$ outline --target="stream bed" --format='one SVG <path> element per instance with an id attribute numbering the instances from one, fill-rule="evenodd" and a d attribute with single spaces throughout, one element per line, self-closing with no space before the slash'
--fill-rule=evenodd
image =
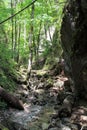
<path id="1" fill-rule="evenodd" d="M 81 119 L 78 117 L 84 118 L 83 120 L 85 120 L 87 117 L 87 116 L 83 116 L 82 112 L 87 113 L 87 109 L 81 106 L 77 107 L 79 108 L 74 109 L 72 115 L 69 117 L 64 117 L 64 113 L 62 117 L 59 117 L 58 115 L 58 111 L 61 107 L 62 101 L 65 97 L 66 93 L 64 86 L 64 82 L 67 81 L 67 77 L 59 76 L 49 76 L 45 74 L 43 75 L 45 76 L 38 75 L 34 72 L 28 82 L 29 83 L 28 86 L 24 84 L 19 85 L 18 89 L 17 90 L 14 95 L 23 101 L 24 109 L 22 111 L 8 107 L 8 109 L 0 110 L 0 130 L 87 130 L 86 123 L 84 124 L 82 124 Z M 67 87 L 68 87 L 67 91 L 68 90 L 70 89 L 68 85 Z M 77 117 L 79 120 L 77 123 Z M 79 115 L 80 113 L 80 116 Z"/>
<path id="2" fill-rule="evenodd" d="M 0 122 L 10 130 L 44 130 L 48 128 L 50 121 L 52 113 L 54 113 L 54 111 L 53 107 L 51 107 L 47 106 L 43 107 L 36 105 L 30 106 L 32 105 L 28 106 L 30 105 L 25 105 L 25 109 L 24 111 L 14 110 L 16 109 L 11 109 L 0 112 Z"/>

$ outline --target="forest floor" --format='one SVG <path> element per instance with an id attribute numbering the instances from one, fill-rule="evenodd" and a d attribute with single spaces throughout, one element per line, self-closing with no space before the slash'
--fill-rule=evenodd
<path id="1" fill-rule="evenodd" d="M 64 75 L 62 74 L 64 73 L 59 74 L 55 73 L 57 71 L 52 70 L 48 71 L 44 70 L 32 70 L 30 79 L 28 79 L 27 84 L 23 82 L 22 81 L 15 93 L 15 96 L 22 100 L 24 105 L 24 111 L 21 111 L 10 108 L 8 110 L 4 110 L 0 111 L 0 120 L 4 120 L 2 122 L 6 121 L 5 122 L 4 125 L 10 129 L 8 130 L 87 130 L 87 107 L 83 101 L 79 101 L 81 102 L 77 105 L 74 105 L 74 100 L 72 100 L 73 94 L 71 88 L 72 83 L 71 85 L 70 79 Z M 22 75 L 22 79 L 25 79 L 26 75 L 26 70 L 22 68 L 21 71 Z"/>

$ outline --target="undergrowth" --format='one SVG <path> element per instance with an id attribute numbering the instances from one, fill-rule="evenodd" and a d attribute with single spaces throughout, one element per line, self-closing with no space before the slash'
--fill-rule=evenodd
<path id="1" fill-rule="evenodd" d="M 16 69 L 17 65 L 12 59 L 12 54 L 10 49 L 7 48 L 9 47 L 5 47 L 8 45 L 4 44 L 0 44 L 0 86 L 1 86 L 7 90 L 9 91 L 13 91 L 17 85 L 16 86 L 15 78 L 16 80 L 18 76 L 19 76 Z"/>

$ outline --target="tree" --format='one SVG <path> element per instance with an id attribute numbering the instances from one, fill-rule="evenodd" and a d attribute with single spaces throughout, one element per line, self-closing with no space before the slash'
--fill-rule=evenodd
<path id="1" fill-rule="evenodd" d="M 29 55 L 28 68 L 28 73 L 30 76 L 32 65 L 33 55 L 33 51 L 34 37 L 34 27 L 33 23 L 34 19 L 34 15 L 35 5 L 33 4 L 31 8 L 31 24 L 29 36 Z"/>
<path id="2" fill-rule="evenodd" d="M 14 34 L 13 36 L 14 31 L 13 33 L 14 27 L 13 29 L 14 25 L 14 22 L 12 17 L 11 22 L 12 20 L 12 52 L 13 52 L 14 40 Z M 13 15 L 13 1 L 11 0 L 11 15 Z M 13 53 L 12 56 L 13 58 Z"/>

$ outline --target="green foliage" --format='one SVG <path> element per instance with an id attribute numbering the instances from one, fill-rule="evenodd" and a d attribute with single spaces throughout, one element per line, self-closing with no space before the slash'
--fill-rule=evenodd
<path id="1" fill-rule="evenodd" d="M 0 101 L 0 109 L 4 109 L 8 106 L 7 105 L 4 101 Z"/>
<path id="2" fill-rule="evenodd" d="M 47 83 L 52 84 L 53 84 L 53 79 L 49 77 L 47 81 Z"/>
<path id="3" fill-rule="evenodd" d="M 52 64 L 61 56 L 62 51 L 60 43 L 60 32 L 62 17 L 62 13 L 64 5 L 65 4 L 60 2 L 65 2 L 65 0 L 58 0 L 58 2 L 53 0 L 38 0 L 38 1 L 34 3 L 34 14 L 32 14 L 32 6 L 31 6 L 19 14 L 15 17 L 14 17 L 0 26 L 0 74 L 0 85 L 7 89 L 11 89 L 15 88 L 16 84 L 15 84 L 14 80 L 18 75 L 16 71 L 16 63 L 14 62 L 19 62 L 17 63 L 22 64 L 27 65 L 28 63 L 29 54 L 32 53 L 32 57 L 33 61 L 37 60 L 41 58 L 47 58 L 46 63 L 45 65 Z M 1 21 L 12 15 L 12 13 L 16 13 L 17 12 L 33 1 L 31 0 L 23 0 L 18 2 L 13 0 L 13 9 L 11 6 L 11 1 L 7 0 L 6 1 L 2 0 L 0 2 L 0 21 Z M 5 43 L 6 44 L 1 44 L 1 43 Z M 53 28 L 52 30 L 50 29 Z"/>
<path id="4" fill-rule="evenodd" d="M 0 123 L 0 129 L 3 130 L 9 130 L 9 129 Z"/>
<path id="5" fill-rule="evenodd" d="M 17 73 L 15 69 L 16 68 L 16 64 L 12 61 L 11 56 L 11 51 L 9 50 L 7 45 L 5 44 L 0 44 L 0 85 L 9 90 L 13 90 L 14 89 L 16 85 L 14 81 L 15 78 L 17 78 L 16 75 L 17 77 Z"/>

